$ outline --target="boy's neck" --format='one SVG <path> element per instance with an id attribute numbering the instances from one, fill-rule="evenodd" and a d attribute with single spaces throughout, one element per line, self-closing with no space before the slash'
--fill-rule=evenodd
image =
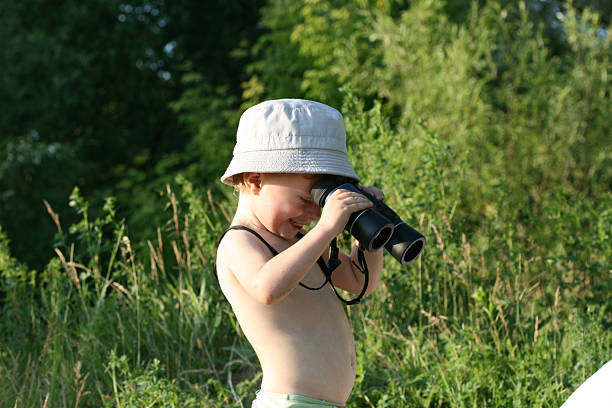
<path id="1" fill-rule="evenodd" d="M 262 231 L 266 231 L 266 229 L 260 221 L 253 209 L 252 200 L 255 198 L 249 194 L 241 193 L 239 197 L 237 208 L 234 217 L 232 221 L 232 225 L 241 225 Z"/>

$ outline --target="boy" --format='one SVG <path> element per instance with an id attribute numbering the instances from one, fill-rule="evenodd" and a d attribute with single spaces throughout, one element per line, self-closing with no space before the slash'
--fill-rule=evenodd
<path id="1" fill-rule="evenodd" d="M 330 242 L 343 231 L 351 213 L 371 207 L 371 201 L 361 194 L 345 190 L 337 190 L 330 197 L 322 210 L 312 200 L 310 190 L 321 175 L 335 175 L 359 180 L 348 159 L 343 118 L 338 111 L 324 104 L 306 100 L 286 99 L 263 102 L 245 111 L 240 120 L 233 159 L 221 180 L 239 190 L 239 200 L 232 224 L 220 241 L 217 254 L 217 272 L 221 289 L 230 303 L 244 333 L 256 352 L 263 371 L 261 388 L 253 402 L 252 408 L 277 407 L 343 407 L 354 385 L 356 360 L 351 328 L 341 303 L 328 284 L 316 290 L 325 280 L 318 258 L 327 262 Z M 357 242 L 350 255 L 339 253 L 340 265 L 333 271 L 331 280 L 335 286 L 357 294 L 361 292 L 365 277 L 352 262 L 357 263 Z M 382 250 L 364 253 L 370 278 L 365 294 L 371 294 L 378 284 L 382 266 Z M 382 191 L 373 187 L 363 188 L 379 199 L 384 199 Z M 302 228 L 318 220 L 316 224 L 308 233 Z"/>

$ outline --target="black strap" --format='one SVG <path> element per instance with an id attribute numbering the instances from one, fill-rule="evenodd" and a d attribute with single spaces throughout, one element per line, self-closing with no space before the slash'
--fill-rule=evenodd
<path id="1" fill-rule="evenodd" d="M 300 282 L 300 286 L 310 290 L 318 290 L 325 286 L 328 282 L 330 284 L 335 292 L 335 288 L 333 284 L 331 279 L 332 273 L 341 263 L 338 257 L 338 252 L 337 241 L 335 237 L 330 244 L 330 256 L 327 265 L 321 256 L 317 259 L 317 263 L 324 274 L 326 278 L 322 285 L 317 288 L 313 288 L 306 285 Z M 300 234 L 299 237 L 304 236 Z"/>
<path id="2" fill-rule="evenodd" d="M 325 276 L 325 281 L 319 287 L 315 288 L 306 285 L 301 282 L 298 285 L 310 290 L 319 290 L 329 283 L 337 297 L 343 302 L 348 305 L 359 303 L 366 291 L 369 281 L 369 273 L 362 248 L 358 248 L 358 259 L 360 266 L 353 261 L 352 263 L 357 267 L 360 272 L 365 274 L 365 281 L 361 293 L 355 298 L 348 301 L 341 297 L 337 291 L 331 279 L 333 271 L 341 264 L 339 257 L 339 251 L 335 237 L 330 244 L 329 260 L 326 264 L 322 257 L 317 258 L 317 263 L 321 270 Z M 231 230 L 243 230 L 251 233 L 264 243 L 275 257 L 279 252 L 266 241 L 259 233 L 248 227 L 240 225 L 234 225 L 225 230 L 220 237 L 216 247 L 218 247 L 221 241 L 227 232 Z M 301 239 L 304 235 L 298 231 L 297 238 Z M 215 274 L 217 277 L 216 262 L 215 264 Z"/>
<path id="3" fill-rule="evenodd" d="M 365 257 L 364 250 L 360 247 L 357 252 L 359 265 L 357 265 L 353 260 L 352 263 L 361 273 L 365 275 L 365 281 L 362 290 L 359 295 L 355 298 L 345 303 L 348 305 L 359 303 L 363 297 L 367 289 L 369 282 L 369 272 L 366 261 Z"/>
<path id="4" fill-rule="evenodd" d="M 231 226 L 223 232 L 218 242 L 217 247 L 218 247 L 225 234 L 231 230 L 242 230 L 247 231 L 254 235 L 263 242 L 272 253 L 274 256 L 278 255 L 278 251 L 273 247 L 258 233 L 252 229 L 248 227 L 240 225 L 234 225 L 236 226 Z"/>
<path id="5" fill-rule="evenodd" d="M 359 303 L 365 294 L 369 283 L 369 272 L 366 261 L 364 251 L 360 246 L 357 252 L 359 266 L 353 260 L 352 263 L 361 273 L 365 274 L 365 279 L 364 284 L 360 293 L 357 297 L 349 300 L 344 299 L 338 292 L 331 280 L 331 271 L 329 277 L 329 283 L 337 297 L 344 303 L 347 305 L 351 305 Z M 337 246 L 337 241 L 335 238 L 330 245 L 330 254 L 329 265 L 333 267 L 333 269 L 337 268 L 340 264 L 339 257 L 338 259 L 339 250 Z"/>

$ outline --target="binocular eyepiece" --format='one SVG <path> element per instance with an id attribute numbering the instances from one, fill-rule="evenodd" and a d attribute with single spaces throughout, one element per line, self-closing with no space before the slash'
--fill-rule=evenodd
<path id="1" fill-rule="evenodd" d="M 311 188 L 312 198 L 317 205 L 323 207 L 329 196 L 337 189 L 343 189 L 359 193 L 367 197 L 374 205 L 370 208 L 355 212 L 351 215 L 344 229 L 357 239 L 361 247 L 369 251 L 374 251 L 384 247 L 397 260 L 403 265 L 410 263 L 422 252 L 426 242 L 425 237 L 408 225 L 388 206 L 370 194 L 362 190 L 352 182 L 336 177 L 324 177 Z"/>

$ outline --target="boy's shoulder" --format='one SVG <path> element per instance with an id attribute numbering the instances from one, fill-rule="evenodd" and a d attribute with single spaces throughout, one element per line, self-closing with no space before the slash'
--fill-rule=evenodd
<path id="1" fill-rule="evenodd" d="M 263 243 L 252 234 L 246 231 L 237 229 L 228 229 L 223 235 L 218 245 L 215 263 L 217 278 L 222 289 L 226 296 L 235 291 L 237 286 L 241 286 L 248 292 L 256 282 L 254 280 L 262 266 L 273 256 Z"/>
<path id="2" fill-rule="evenodd" d="M 221 261 L 225 262 L 228 266 L 235 265 L 242 265 L 249 262 L 259 263 L 267 261 L 290 246 L 294 243 L 273 235 L 273 234 L 255 230 L 241 225 L 231 225 L 224 233 L 220 240 L 217 250 L 217 264 Z"/>
<path id="3" fill-rule="evenodd" d="M 243 247 L 257 251 L 264 251 L 270 254 L 271 256 L 276 255 L 295 243 L 308 232 L 305 230 L 300 231 L 293 239 L 286 239 L 269 232 L 262 231 L 241 225 L 232 225 L 225 231 L 220 240 L 218 248 L 237 246 Z"/>
<path id="4" fill-rule="evenodd" d="M 221 237 L 217 250 L 217 259 L 226 258 L 237 260 L 243 259 L 243 256 L 247 253 L 260 253 L 264 254 L 271 251 L 265 245 L 264 240 L 260 239 L 254 234 L 243 228 L 234 228 L 234 226 L 227 229 Z"/>

